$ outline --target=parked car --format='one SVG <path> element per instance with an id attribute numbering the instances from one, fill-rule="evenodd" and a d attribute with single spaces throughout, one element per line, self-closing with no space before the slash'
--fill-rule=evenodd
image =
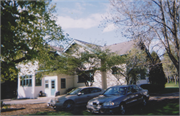
<path id="1" fill-rule="evenodd" d="M 148 90 L 143 89 L 137 85 L 126 85 L 120 86 L 114 86 L 107 89 L 106 90 L 103 94 L 88 101 L 87 107 L 87 111 L 89 112 L 103 114 L 119 112 L 121 114 L 125 114 L 126 112 L 126 108 L 133 105 L 141 103 L 145 106 L 149 97 Z"/>
<path id="2" fill-rule="evenodd" d="M 95 87 L 80 87 L 76 88 L 67 93 L 68 94 L 62 95 L 56 96 L 56 97 L 51 99 L 48 103 L 47 105 L 52 107 L 57 110 L 64 109 L 70 111 L 68 110 L 73 110 L 75 105 L 77 106 L 81 105 L 85 105 L 86 107 L 87 102 L 91 99 L 95 97 L 96 97 L 104 92 L 101 88 Z"/>

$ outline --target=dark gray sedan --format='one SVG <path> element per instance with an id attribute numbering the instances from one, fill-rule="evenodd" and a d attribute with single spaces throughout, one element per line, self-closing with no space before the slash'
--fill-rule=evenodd
<path id="1" fill-rule="evenodd" d="M 126 112 L 126 108 L 133 105 L 141 103 L 145 106 L 149 97 L 148 90 L 143 89 L 137 85 L 125 85 L 121 86 L 114 86 L 107 89 L 103 94 L 88 101 L 87 107 L 87 111 L 89 112 L 96 113 L 111 113 L 118 112 L 122 114 L 125 114 Z"/>
<path id="2" fill-rule="evenodd" d="M 60 95 L 50 100 L 47 105 L 50 106 L 51 106 L 55 109 L 58 110 L 62 109 L 67 110 L 73 110 L 76 104 L 76 106 L 86 105 L 89 100 L 103 93 L 103 90 L 101 88 L 95 87 L 79 87 L 77 88 L 76 88 L 72 90 L 66 94 L 64 95 Z"/>

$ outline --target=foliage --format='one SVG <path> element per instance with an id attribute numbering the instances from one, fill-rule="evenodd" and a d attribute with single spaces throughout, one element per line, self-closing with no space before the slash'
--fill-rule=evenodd
<path id="1" fill-rule="evenodd" d="M 163 90 L 164 87 L 166 82 L 166 78 L 164 73 L 161 61 L 158 56 L 156 52 L 153 51 L 151 54 L 151 56 L 152 56 L 154 60 L 154 64 L 150 65 L 149 74 L 149 80 L 151 84 L 155 84 L 160 85 Z"/>
<path id="2" fill-rule="evenodd" d="M 36 60 L 36 59 L 40 60 L 46 57 L 49 58 L 48 53 L 49 49 L 46 48 L 48 43 L 56 40 L 59 41 L 63 40 L 64 38 L 61 28 L 61 27 L 56 24 L 55 16 L 52 14 L 55 10 L 55 5 L 50 5 L 51 0 L 47 0 L 39 1 L 40 0 L 32 1 L 24 1 L 8 0 L 4 0 L 6 1 L 1 1 L 1 18 L 2 16 L 1 25 L 2 34 L 1 39 L 2 37 L 1 46 L 1 80 L 4 81 L 10 79 L 12 80 L 17 77 L 18 70 L 16 67 L 17 64 L 20 63 Z"/>
<path id="3" fill-rule="evenodd" d="M 175 66 L 174 66 L 172 62 L 168 56 L 167 51 L 164 55 L 163 60 L 162 58 L 163 67 L 165 74 L 168 80 L 169 83 L 170 79 L 170 78 L 174 78 L 176 85 L 177 83 L 177 82 L 179 79 L 178 80 L 179 76 L 178 78 L 178 73 Z M 173 55 L 175 55 L 174 49 L 175 51 L 174 46 L 170 45 L 172 52 Z"/>
<path id="4" fill-rule="evenodd" d="M 146 1 L 138 0 L 111 0 L 112 10 L 111 16 L 113 17 L 107 21 L 109 22 L 109 20 L 117 26 L 118 27 L 122 28 L 122 32 L 125 37 L 135 39 L 140 39 L 149 44 L 147 45 L 150 45 L 155 39 L 155 42 L 159 42 L 162 44 L 159 44 L 155 45 L 165 49 L 169 57 L 176 69 L 179 75 L 179 47 L 180 27 L 179 12 L 178 14 L 180 7 L 179 0 L 150 0 Z M 172 53 L 172 50 L 170 46 L 171 44 L 174 46 L 174 50 L 175 54 Z"/>
<path id="5" fill-rule="evenodd" d="M 125 63 L 125 67 L 123 67 L 119 68 L 119 74 L 123 75 L 126 78 L 127 84 L 132 84 L 136 83 L 139 78 L 144 77 L 147 75 L 146 62 L 146 56 L 145 52 L 137 48 L 133 48 L 135 49 L 132 49 L 128 55 L 122 56 L 120 57 L 124 57 L 125 60 L 124 65 Z"/>

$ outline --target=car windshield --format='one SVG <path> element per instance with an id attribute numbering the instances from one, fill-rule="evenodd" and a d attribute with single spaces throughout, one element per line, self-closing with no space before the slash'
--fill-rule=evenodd
<path id="1" fill-rule="evenodd" d="M 108 95 L 124 95 L 126 91 L 126 88 L 124 87 L 110 87 L 112 88 L 109 88 L 102 94 L 107 96 Z"/>
<path id="2" fill-rule="evenodd" d="M 67 95 L 74 95 L 78 93 L 81 89 L 82 88 L 76 88 L 74 89 L 72 89 L 69 93 L 68 91 Z"/>

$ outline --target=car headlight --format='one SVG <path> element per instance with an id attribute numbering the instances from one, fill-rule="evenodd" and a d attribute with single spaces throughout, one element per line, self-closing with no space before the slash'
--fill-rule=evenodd
<path id="1" fill-rule="evenodd" d="M 89 101 L 88 104 L 89 105 L 93 105 L 93 102 Z"/>
<path id="2" fill-rule="evenodd" d="M 143 93 L 146 95 L 149 93 L 146 91 Z"/>
<path id="3" fill-rule="evenodd" d="M 55 98 L 55 103 L 59 103 L 60 102 L 58 98 Z"/>
<path id="4" fill-rule="evenodd" d="M 107 102 L 103 103 L 103 106 L 114 106 L 115 104 L 116 103 L 109 101 L 111 102 Z"/>

